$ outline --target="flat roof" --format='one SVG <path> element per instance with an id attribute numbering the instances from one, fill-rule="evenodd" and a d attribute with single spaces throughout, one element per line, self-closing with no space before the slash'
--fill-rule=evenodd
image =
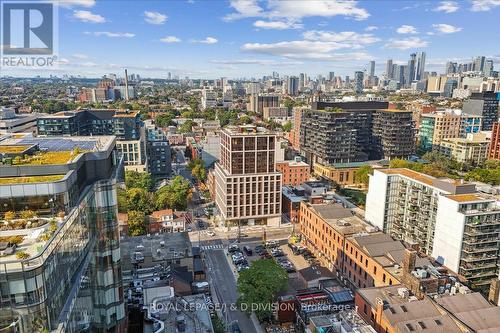
<path id="1" fill-rule="evenodd" d="M 104 150 L 109 143 L 114 140 L 115 136 L 77 136 L 65 137 L 61 136 L 47 137 L 38 137 L 34 136 L 30 133 L 17 133 L 17 135 L 12 135 L 0 141 L 0 150 L 5 146 L 29 146 L 38 145 L 39 149 L 43 151 L 56 152 L 72 151 L 76 148 L 88 151 L 97 151 Z"/>
<path id="2" fill-rule="evenodd" d="M 439 188 L 445 190 L 440 184 L 447 183 L 456 186 L 471 185 L 468 183 L 466 183 L 459 179 L 441 178 L 436 178 L 432 176 L 409 169 L 405 168 L 389 168 L 387 169 L 378 169 L 376 170 L 386 174 L 393 175 L 400 175 L 436 188 Z"/>
<path id="3" fill-rule="evenodd" d="M 343 235 L 350 235 L 365 232 L 372 226 L 367 222 L 355 215 L 352 210 L 344 207 L 340 204 L 336 203 L 324 204 L 313 204 L 307 203 L 307 206 L 335 230 Z"/>
<path id="4" fill-rule="evenodd" d="M 394 175 L 401 175 L 421 182 L 428 185 L 433 186 L 434 186 L 434 180 L 436 180 L 436 178 L 425 174 L 414 171 L 410 169 L 402 168 L 395 168 L 391 169 L 381 169 L 377 171 L 379 171 L 387 174 Z"/>
<path id="5" fill-rule="evenodd" d="M 223 128 L 222 131 L 232 135 L 240 135 L 244 136 L 253 135 L 275 135 L 275 133 L 263 127 L 256 126 L 252 125 L 242 125 L 240 126 L 228 126 Z"/>
<path id="6" fill-rule="evenodd" d="M 288 164 L 289 167 L 306 167 L 310 166 L 305 162 L 301 161 L 287 160 L 289 161 L 279 161 L 275 163 L 278 164 Z"/>
<path id="7" fill-rule="evenodd" d="M 487 198 L 484 196 L 479 194 L 473 193 L 469 194 L 466 194 L 448 195 L 446 197 L 454 201 L 459 202 L 469 202 L 488 201 L 495 201 L 495 200 L 491 198 Z"/>

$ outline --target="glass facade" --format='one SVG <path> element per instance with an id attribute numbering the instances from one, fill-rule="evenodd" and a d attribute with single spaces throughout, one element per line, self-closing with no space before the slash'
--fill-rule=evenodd
<path id="1" fill-rule="evenodd" d="M 29 209 L 34 211 L 38 215 L 53 216 L 63 210 L 66 214 L 59 219 L 58 228 L 46 242 L 41 242 L 29 232 L 22 243 L 23 248 L 29 247 L 36 248 L 36 254 L 27 259 L 21 260 L 13 256 L 0 258 L 0 332 L 31 333 L 58 329 L 65 332 L 125 332 L 125 314 L 122 286 L 116 191 L 114 174 L 123 170 L 121 164 L 117 166 L 115 150 L 103 162 L 110 167 L 102 169 L 96 178 L 105 180 L 84 179 L 86 165 L 80 166 L 78 181 L 74 183 L 66 193 L 43 195 L 35 193 L 13 198 L 0 198 L 0 208 L 2 212 Z M 0 230 L 0 236 L 5 236 L 10 230 L 4 231 Z"/>

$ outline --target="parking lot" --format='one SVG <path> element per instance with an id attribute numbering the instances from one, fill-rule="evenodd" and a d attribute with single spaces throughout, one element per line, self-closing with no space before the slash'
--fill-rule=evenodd
<path id="1" fill-rule="evenodd" d="M 228 249 L 228 260 L 236 273 L 249 268 L 253 261 L 261 259 L 273 259 L 284 269 L 289 273 L 288 291 L 293 291 L 299 289 L 305 288 L 302 281 L 299 277 L 298 271 L 314 264 L 314 258 L 310 258 L 308 251 L 302 252 L 306 249 L 300 248 L 296 248 L 286 243 L 269 241 L 265 245 L 260 241 L 250 242 L 252 243 L 239 244 L 233 243 Z"/>

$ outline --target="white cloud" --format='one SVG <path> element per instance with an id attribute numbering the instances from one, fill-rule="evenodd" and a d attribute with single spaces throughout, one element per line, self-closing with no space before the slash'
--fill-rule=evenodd
<path id="1" fill-rule="evenodd" d="M 435 24 L 431 25 L 440 33 L 447 34 L 455 33 L 461 31 L 462 29 L 462 28 L 447 24 Z"/>
<path id="2" fill-rule="evenodd" d="M 321 31 L 314 30 L 310 31 L 303 32 L 304 39 L 309 40 L 328 42 L 351 43 L 353 48 L 359 48 L 365 45 L 374 43 L 380 41 L 380 39 L 369 33 L 361 34 L 351 31 L 346 31 L 337 33 L 332 31 Z"/>
<path id="3" fill-rule="evenodd" d="M 214 44 L 218 42 L 218 39 L 217 39 L 213 37 L 206 37 L 205 39 L 201 40 L 191 40 L 192 43 L 211 44 Z"/>
<path id="4" fill-rule="evenodd" d="M 96 2 L 95 0 L 53 0 L 53 3 L 56 5 L 67 8 L 76 7 L 83 7 L 90 8 L 94 6 L 95 6 Z"/>
<path id="5" fill-rule="evenodd" d="M 237 12 L 229 14 L 224 17 L 224 20 L 230 21 L 233 20 L 250 17 L 258 17 L 263 15 L 263 9 L 259 5 L 257 0 L 230 0 L 230 6 Z"/>
<path id="6" fill-rule="evenodd" d="M 397 28 L 396 32 L 399 34 L 416 34 L 418 33 L 416 28 L 414 26 L 408 25 L 403 25 L 398 28 Z"/>
<path id="7" fill-rule="evenodd" d="M 376 26 L 369 26 L 364 29 L 366 31 L 374 31 L 378 29 L 378 27 Z"/>
<path id="8" fill-rule="evenodd" d="M 258 65 L 281 66 L 285 66 L 300 65 L 304 63 L 300 61 L 284 61 L 280 60 L 262 59 L 237 59 L 235 60 L 210 60 L 211 63 L 227 65 Z"/>
<path id="9" fill-rule="evenodd" d="M 257 20 L 259 21 L 255 21 L 253 25 L 258 28 L 267 29 L 285 30 L 286 29 L 299 29 L 303 27 L 303 25 L 289 21 L 288 22 L 280 21 L 267 21 Z"/>
<path id="10" fill-rule="evenodd" d="M 111 38 L 131 38 L 135 37 L 135 34 L 134 33 L 124 32 L 115 32 L 103 31 L 100 31 L 96 32 L 85 32 L 85 34 L 93 35 L 98 37 L 103 36 Z"/>
<path id="11" fill-rule="evenodd" d="M 500 0 L 473 0 L 472 2 L 471 11 L 476 12 L 484 11 L 488 11 L 495 7 L 500 6 Z"/>
<path id="12" fill-rule="evenodd" d="M 167 36 L 165 37 L 160 39 L 161 42 L 168 43 L 174 43 L 181 42 L 181 39 L 178 38 L 174 36 Z"/>
<path id="13" fill-rule="evenodd" d="M 458 3 L 454 1 L 444 1 L 440 2 L 439 6 L 434 9 L 434 11 L 439 11 L 447 13 L 451 13 L 456 12 L 459 8 Z"/>
<path id="14" fill-rule="evenodd" d="M 158 25 L 164 24 L 167 20 L 167 15 L 162 14 L 158 12 L 152 11 L 145 11 L 144 14 L 144 18 L 146 22 L 151 24 Z"/>
<path id="15" fill-rule="evenodd" d="M 343 53 L 331 53 L 334 51 L 344 48 L 350 48 L 352 45 L 333 42 L 314 41 L 306 40 L 300 41 L 289 41 L 265 44 L 259 43 L 247 43 L 242 46 L 243 51 L 261 54 L 280 56 L 292 59 L 298 59 L 324 61 L 357 60 L 366 60 L 371 59 L 371 56 L 363 52 Z"/>
<path id="16" fill-rule="evenodd" d="M 300 19 L 306 17 L 324 17 L 343 16 L 352 17 L 357 20 L 362 20 L 367 19 L 370 15 L 365 9 L 357 7 L 357 1 L 349 0 L 320 0 L 298 1 L 292 1 L 270 0 L 269 5 L 270 11 L 269 15 L 272 17 L 282 17 Z"/>
<path id="17" fill-rule="evenodd" d="M 419 48 L 426 47 L 428 46 L 428 42 L 420 38 L 416 37 L 409 37 L 411 38 L 403 39 L 390 39 L 385 45 L 386 48 L 395 49 L 405 50 L 415 48 Z"/>
<path id="18" fill-rule="evenodd" d="M 75 10 L 73 13 L 73 17 L 83 22 L 96 23 L 102 23 L 106 22 L 106 20 L 103 16 L 96 14 L 92 13 L 91 11 L 83 10 Z"/>
<path id="19" fill-rule="evenodd" d="M 73 54 L 72 57 L 78 59 L 85 60 L 83 59 L 88 59 L 89 57 L 89 56 L 85 54 L 75 53 L 77 54 Z"/>
<path id="20" fill-rule="evenodd" d="M 344 16 L 351 17 L 357 20 L 362 20 L 367 19 L 370 15 L 365 9 L 357 6 L 357 1 L 351 0 L 320 0 L 296 1 L 268 0 L 266 8 L 261 7 L 258 0 L 230 0 L 230 6 L 236 11 L 225 16 L 224 19 L 228 21 L 244 18 L 253 17 L 259 17 L 271 19 L 286 19 L 294 21 L 299 21 L 306 17 L 323 17 Z"/>

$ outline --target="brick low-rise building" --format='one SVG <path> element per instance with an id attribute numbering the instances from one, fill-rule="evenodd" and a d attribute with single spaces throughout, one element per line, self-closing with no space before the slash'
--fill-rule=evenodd
<path id="1" fill-rule="evenodd" d="M 292 185 L 294 186 L 299 185 L 309 180 L 310 174 L 310 169 L 308 164 L 299 160 L 276 162 L 276 170 L 282 173 L 282 181 L 283 185 Z"/>

